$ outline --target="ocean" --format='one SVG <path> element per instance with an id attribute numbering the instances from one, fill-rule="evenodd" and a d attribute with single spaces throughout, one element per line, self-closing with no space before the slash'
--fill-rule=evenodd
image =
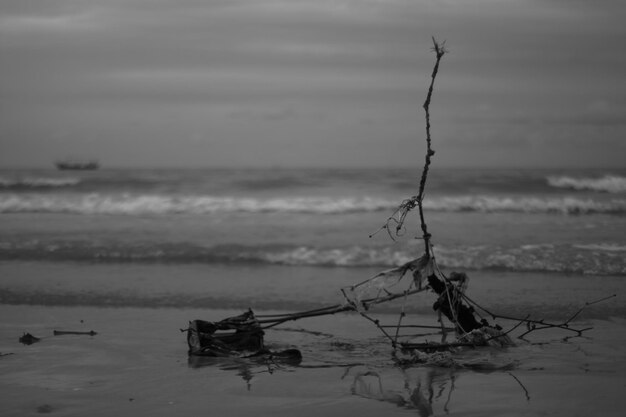
<path id="1" fill-rule="evenodd" d="M 398 204 L 417 193 L 421 169 L 104 169 L 96 171 L 0 170 L 0 303 L 18 304 L 174 307 L 255 308 L 288 310 L 320 307 L 340 301 L 339 289 L 420 256 L 424 252 L 417 210 L 410 213 L 405 226 L 397 236 L 382 228 Z M 438 265 L 445 271 L 465 271 L 487 297 L 490 284 L 503 277 L 526 284 L 527 300 L 533 300 L 545 285 L 558 285 L 569 291 L 569 283 L 593 280 L 600 296 L 622 290 L 626 266 L 626 170 L 447 169 L 431 167 L 424 200 L 425 216 Z M 623 315 L 626 310 L 618 301 L 605 313 Z M 563 306 L 552 299 L 539 304 L 558 310 Z M 592 301 L 593 295 L 579 294 L 581 301 Z M 493 295 L 490 301 L 508 305 Z M 428 312 L 430 303 L 418 308 Z"/>
<path id="2" fill-rule="evenodd" d="M 466 295 L 489 312 L 476 308 L 475 314 L 511 332 L 515 347 L 468 349 L 430 355 L 393 349 L 389 334 L 401 341 L 441 341 L 434 294 L 428 291 L 374 306 L 362 314 L 349 312 L 291 321 L 265 330 L 265 346 L 273 352 L 296 347 L 302 354 L 302 363 L 291 365 L 265 359 L 204 358 L 187 355 L 186 329 L 190 320 L 218 321 L 252 309 L 260 319 L 343 304 L 342 290 L 424 254 L 418 212 L 411 212 L 398 236 L 383 228 L 397 206 L 417 192 L 421 170 L 341 169 L 232 169 L 55 171 L 51 170 L 3 170 L 0 176 L 0 387 L 5 396 L 3 416 L 53 412 L 76 416 L 203 414 L 237 416 L 391 415 L 526 416 L 623 415 L 623 384 L 626 373 L 626 302 L 626 170 L 444 170 L 433 166 L 428 177 L 424 205 L 435 258 L 443 273 L 464 272 L 470 277 Z M 570 326 L 559 328 L 541 326 L 521 340 L 527 326 L 519 326 L 522 317 Z M 41 339 L 38 343 L 22 346 L 17 339 L 27 332 Z M 56 335 L 55 330 L 81 333 Z"/>

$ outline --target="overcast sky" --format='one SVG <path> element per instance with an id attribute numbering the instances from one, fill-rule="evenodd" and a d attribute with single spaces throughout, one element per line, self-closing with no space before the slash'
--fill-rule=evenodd
<path id="1" fill-rule="evenodd" d="M 425 131 L 423 105 L 434 60 L 431 36 L 445 41 L 450 53 L 444 57 L 436 83 L 432 107 L 434 162 L 443 166 L 626 167 L 626 0 L 119 0 L 1 0 L 0 9 L 0 167 L 29 166 L 50 167 L 53 160 L 70 156 L 97 157 L 104 166 L 156 167 L 237 166 L 423 166 Z"/>

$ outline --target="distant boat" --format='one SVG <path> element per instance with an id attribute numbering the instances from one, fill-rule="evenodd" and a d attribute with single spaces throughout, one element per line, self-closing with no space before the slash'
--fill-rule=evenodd
<path id="1" fill-rule="evenodd" d="M 96 170 L 100 167 L 98 161 L 92 160 L 83 161 L 71 160 L 67 160 L 65 161 L 59 161 L 55 163 L 57 169 L 62 170 Z"/>

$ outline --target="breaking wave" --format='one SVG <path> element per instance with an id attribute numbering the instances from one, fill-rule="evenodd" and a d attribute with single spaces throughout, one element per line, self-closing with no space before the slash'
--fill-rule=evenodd
<path id="1" fill-rule="evenodd" d="M 587 190 L 612 193 L 619 193 L 626 192 L 626 177 L 611 175 L 606 175 L 600 178 L 577 178 L 566 176 L 551 176 L 547 178 L 548 184 L 553 187 L 577 190 Z"/>
<path id="2" fill-rule="evenodd" d="M 607 201 L 598 201 L 589 198 L 585 199 L 568 197 L 562 198 L 516 197 L 469 196 L 445 197 L 426 201 L 423 207 L 443 211 L 493 212 L 547 213 L 570 215 L 601 214 L 626 214 L 626 199 L 615 199 Z"/>
<path id="3" fill-rule="evenodd" d="M 239 197 L 197 196 L 139 195 L 128 194 L 116 195 L 93 194 L 59 196 L 55 195 L 16 195 L 0 196 L 0 212 L 6 213 L 27 212 L 90 214 L 124 214 L 128 215 L 143 214 L 208 214 L 221 212 L 276 213 L 314 213 L 327 214 L 376 211 L 392 209 L 395 203 L 382 199 L 370 198 L 292 197 L 264 199 Z"/>
<path id="4" fill-rule="evenodd" d="M 37 193 L 19 194 L 13 193 L 0 195 L 0 213 L 59 213 L 133 215 L 154 214 L 207 214 L 232 212 L 255 213 L 290 213 L 337 214 L 363 212 L 392 211 L 398 206 L 399 202 L 381 198 L 363 197 L 287 197 L 263 199 L 242 197 L 149 195 L 124 194 L 114 195 L 94 193 L 88 194 L 51 194 Z M 576 198 L 495 197 L 489 196 L 460 196 L 456 197 L 433 197 L 425 201 L 424 206 L 428 210 L 451 212 L 500 212 L 549 213 L 569 215 L 605 214 L 621 215 L 626 213 L 626 199 L 615 199 L 604 201 Z"/>
<path id="5" fill-rule="evenodd" d="M 32 189 L 70 187 L 77 185 L 82 181 L 78 178 L 70 177 L 32 177 L 14 178 L 0 177 L 0 189 L 19 190 L 23 189 L 27 190 Z"/>
<path id="6" fill-rule="evenodd" d="M 34 240 L 18 243 L 5 241 L 0 243 L 0 260 L 50 261 L 55 262 L 139 263 L 206 264 L 255 264 L 322 267 L 371 267 L 388 268 L 403 264 L 415 258 L 416 252 L 414 247 L 363 247 L 359 246 L 337 247 L 319 247 L 304 245 L 270 245 L 252 246 L 235 244 L 231 245 L 204 246 L 188 243 L 168 243 L 102 244 L 86 241 L 41 242 Z M 468 270 L 494 270 L 501 271 L 578 273 L 594 275 L 615 275 L 626 274 L 626 264 L 623 259 L 626 248 L 599 243 L 585 246 L 543 244 L 514 247 L 482 246 L 449 248 L 437 246 L 436 254 L 439 265 L 445 268 Z"/>
<path id="7" fill-rule="evenodd" d="M 605 243 L 595 243 L 593 244 L 586 244 L 574 245 L 575 248 L 595 251 L 618 252 L 624 252 L 626 256 L 626 245 L 621 245 Z"/>

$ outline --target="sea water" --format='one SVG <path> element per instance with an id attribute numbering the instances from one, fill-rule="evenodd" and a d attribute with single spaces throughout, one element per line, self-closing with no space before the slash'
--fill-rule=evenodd
<path id="1" fill-rule="evenodd" d="M 19 304 L 200 307 L 286 309 L 313 308 L 335 303 L 340 288 L 362 281 L 376 272 L 408 262 L 425 252 L 417 209 L 408 215 L 406 223 L 396 232 L 394 221 L 387 221 L 402 201 L 418 193 L 420 169 L 103 169 L 98 171 L 2 170 L 0 178 L 0 303 Z M 430 168 L 424 199 L 424 213 L 437 263 L 445 271 L 465 271 L 486 294 L 501 276 L 528 285 L 514 295 L 527 294 L 529 300 L 550 286 L 561 286 L 566 294 L 569 282 L 591 282 L 587 287 L 599 289 L 598 294 L 580 295 L 583 301 L 621 289 L 626 271 L 626 170 L 547 170 Z M 619 302 L 610 310 L 611 314 L 625 314 Z M 542 302 L 560 308 L 559 297 Z"/>
<path id="2" fill-rule="evenodd" d="M 372 322 L 355 313 L 316 317 L 266 329 L 265 342 L 270 349 L 298 348 L 304 356 L 301 365 L 294 367 L 272 363 L 187 357 L 186 335 L 178 331 L 194 319 L 217 321 L 251 308 L 259 315 L 302 311 L 343 303 L 341 290 L 425 253 L 418 213 L 412 211 L 398 233 L 389 218 L 401 203 L 418 192 L 420 171 L 411 169 L 121 170 L 79 171 L 24 170 L 0 171 L 0 352 L 7 416 L 59 411 L 67 415 L 160 415 L 210 413 L 217 415 L 409 415 L 622 415 L 626 362 L 623 352 L 626 311 L 626 170 L 462 170 L 432 168 L 428 176 L 423 209 L 436 261 L 444 273 L 463 270 L 470 278 L 467 294 L 482 306 L 510 317 L 544 319 L 560 324 L 572 317 L 571 329 L 586 329 L 581 338 L 567 329 L 539 330 L 509 349 L 457 351 L 450 366 L 397 366 L 390 342 Z M 427 292 L 367 311 L 383 324 L 438 325 L 433 293 Z M 16 339 L 26 331 L 43 338 L 40 343 L 22 347 Z M 52 336 L 54 329 L 96 331 L 98 335 Z M 524 333 L 518 322 L 497 320 L 498 324 Z M 440 341 L 434 330 L 426 339 Z"/>

